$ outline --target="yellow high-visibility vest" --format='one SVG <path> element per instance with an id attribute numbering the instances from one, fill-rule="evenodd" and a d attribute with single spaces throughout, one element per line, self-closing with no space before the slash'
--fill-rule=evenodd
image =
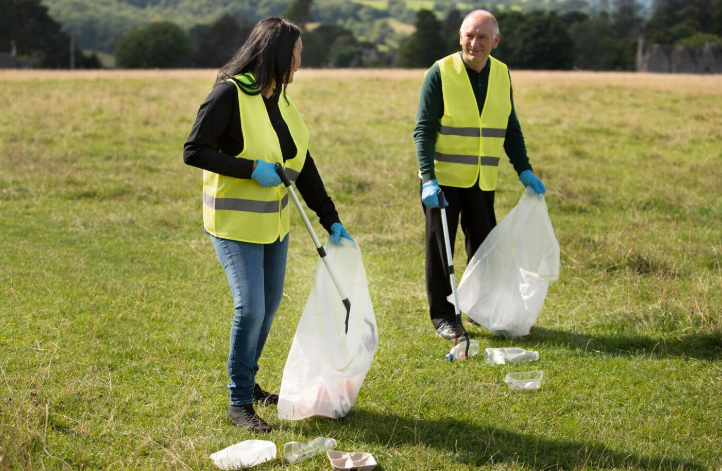
<path id="1" fill-rule="evenodd" d="M 435 148 L 435 174 L 439 184 L 454 187 L 467 188 L 473 186 L 479 176 L 480 189 L 487 191 L 495 190 L 498 172 L 498 165 L 503 153 L 503 145 L 509 117 L 511 113 L 510 82 L 507 65 L 490 56 L 491 65 L 487 93 L 483 109 L 480 116 L 474 93 L 463 60 L 458 52 L 438 61 L 444 102 L 444 113 L 440 121 Z"/>
<path id="2" fill-rule="evenodd" d="M 265 244 L 284 239 L 289 231 L 289 215 L 287 190 L 284 185 L 266 189 L 253 179 L 240 179 L 221 175 L 203 170 L 203 212 L 205 229 L 215 237 L 246 242 Z M 242 152 L 236 157 L 275 163 L 284 163 L 280 145 L 261 95 L 247 95 L 237 83 L 240 113 L 244 145 Z M 289 97 L 288 104 L 282 95 L 278 101 L 281 114 L 288 127 L 297 149 L 296 157 L 285 162 L 285 170 L 290 180 L 295 181 L 302 170 L 306 157 L 310 134 L 298 110 Z M 239 81 L 249 85 L 253 83 L 250 74 L 236 76 Z"/>

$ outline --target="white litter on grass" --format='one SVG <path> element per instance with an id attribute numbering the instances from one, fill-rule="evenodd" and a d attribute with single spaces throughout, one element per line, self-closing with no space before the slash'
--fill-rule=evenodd
<path id="1" fill-rule="evenodd" d="M 538 389 L 540 388 L 543 375 L 543 371 L 537 370 L 539 371 L 523 372 L 513 372 L 507 374 L 504 380 L 507 384 L 510 390 L 514 391 L 519 390 L 525 390 Z"/>
<path id="2" fill-rule="evenodd" d="M 247 440 L 231 446 L 210 455 L 211 459 L 218 468 L 222 470 L 234 470 L 252 467 L 262 463 L 276 458 L 276 446 L 273 442 L 260 440 Z"/>

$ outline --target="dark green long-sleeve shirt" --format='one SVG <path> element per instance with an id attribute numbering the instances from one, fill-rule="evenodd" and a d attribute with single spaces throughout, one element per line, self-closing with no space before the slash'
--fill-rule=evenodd
<path id="1" fill-rule="evenodd" d="M 436 178 L 434 170 L 434 158 L 438 124 L 443 115 L 444 107 L 441 78 L 439 67 L 437 62 L 429 70 L 423 82 L 420 95 L 414 139 L 421 176 L 423 182 Z M 518 175 L 525 170 L 532 170 L 527 154 L 523 134 L 515 111 L 513 99 L 513 90 L 510 89 L 511 113 L 509 117 L 505 139 L 503 147 L 511 163 Z M 484 103 L 486 99 L 491 61 L 488 60 L 485 68 L 478 72 L 466 65 L 466 70 L 474 92 L 480 115 L 483 110 Z"/>

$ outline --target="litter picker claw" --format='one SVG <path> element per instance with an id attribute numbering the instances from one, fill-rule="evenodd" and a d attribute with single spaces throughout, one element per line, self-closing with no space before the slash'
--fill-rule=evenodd
<path id="1" fill-rule="evenodd" d="M 460 337 L 465 337 L 466 341 L 465 355 L 468 359 L 470 340 L 468 333 L 463 326 L 462 321 L 456 284 L 453 263 L 453 259 L 446 215 L 446 202 L 443 191 L 439 188 L 438 196 L 442 222 L 448 268 L 450 275 L 450 282 L 453 294 L 456 319 L 456 344 L 458 345 Z"/>
<path id="2" fill-rule="evenodd" d="M 297 209 L 300 214 L 307 229 L 312 238 L 317 250 L 327 269 L 346 309 L 345 329 L 345 333 L 348 334 L 348 327 L 351 304 L 329 262 L 326 257 L 326 253 L 323 247 L 320 243 L 313 228 L 302 207 L 294 189 L 283 167 L 280 163 L 275 163 L 275 169 L 284 185 L 287 189 Z"/>

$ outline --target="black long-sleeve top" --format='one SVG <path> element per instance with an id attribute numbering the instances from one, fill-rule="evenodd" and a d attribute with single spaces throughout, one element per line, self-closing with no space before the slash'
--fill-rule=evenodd
<path id="1" fill-rule="evenodd" d="M 238 95 L 238 90 L 232 82 L 221 82 L 215 86 L 199 109 L 197 117 L 187 141 L 184 146 L 184 160 L 186 164 L 226 176 L 242 179 L 251 179 L 254 160 L 252 155 L 250 159 L 233 157 L 243 152 L 244 144 L 244 137 L 242 133 Z M 340 221 L 335 205 L 327 193 L 315 163 L 308 151 L 306 159 L 295 184 L 309 208 L 316 213 L 322 226 L 330 233 L 331 225 Z M 297 149 L 287 125 L 283 119 L 278 105 L 263 97 L 271 123 L 278 137 L 284 162 L 295 157 Z"/>

